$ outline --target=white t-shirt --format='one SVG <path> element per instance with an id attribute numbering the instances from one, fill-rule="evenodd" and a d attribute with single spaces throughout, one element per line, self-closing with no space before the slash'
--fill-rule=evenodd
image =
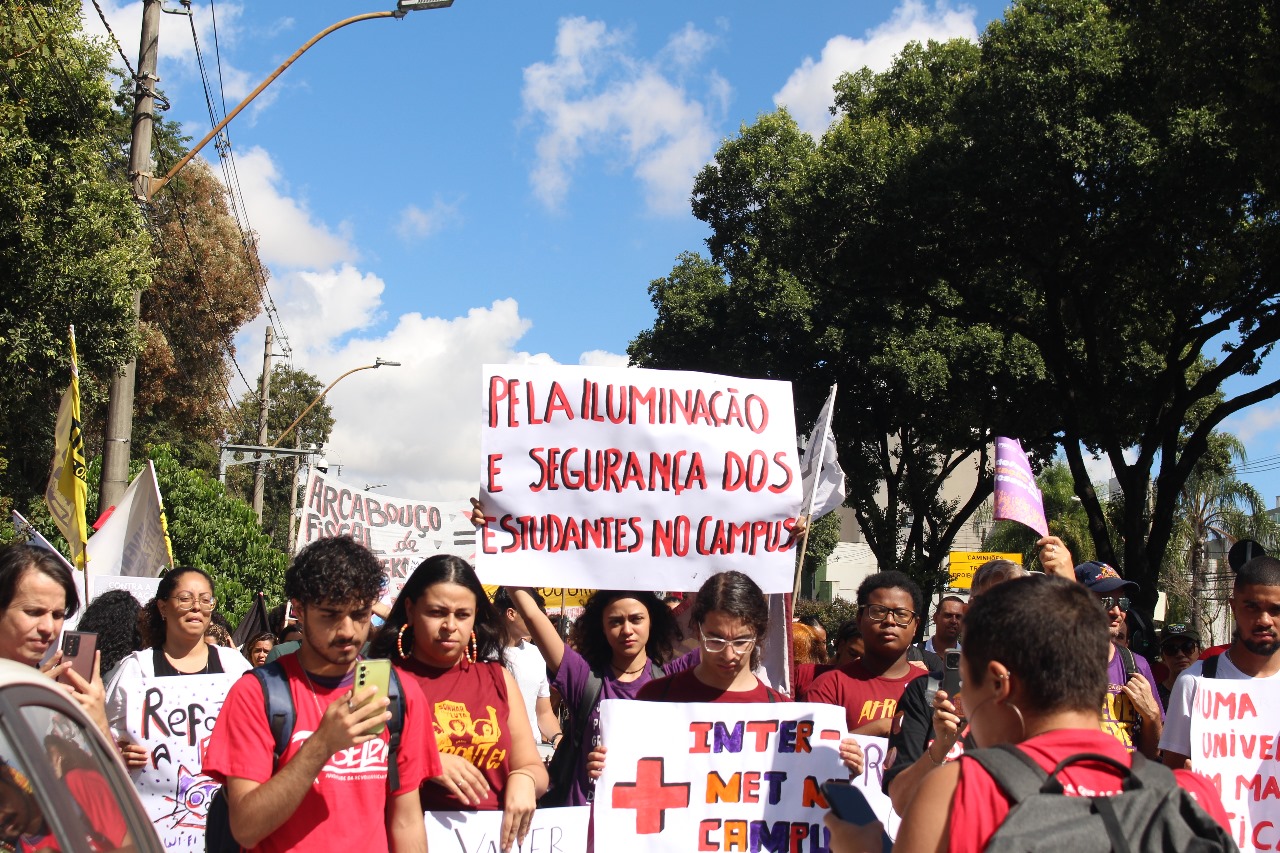
<path id="1" fill-rule="evenodd" d="M 537 699 L 550 696 L 545 660 L 535 645 L 522 639 L 519 644 L 505 647 L 504 654 L 506 666 L 512 674 L 521 692 L 532 729 L 535 744 L 541 743 L 542 739 L 538 723 L 536 708 Z"/>
<path id="2" fill-rule="evenodd" d="M 128 696 L 155 678 L 154 651 L 151 647 L 127 655 L 115 669 L 113 676 L 106 688 L 106 710 L 109 724 L 117 738 L 127 737 Z M 253 667 L 235 648 L 210 645 L 209 653 L 217 656 L 221 664 L 228 692 L 239 676 Z"/>
<path id="3" fill-rule="evenodd" d="M 1191 756 L 1190 737 L 1190 721 L 1196 695 L 1196 677 L 1202 675 L 1204 661 L 1196 661 L 1179 675 L 1171 691 L 1159 748 L 1185 756 Z M 1243 673 L 1234 665 L 1228 654 L 1224 652 L 1218 656 L 1216 679 L 1245 680 L 1255 677 Z M 1271 680 L 1280 679 L 1280 672 L 1264 678 Z"/>

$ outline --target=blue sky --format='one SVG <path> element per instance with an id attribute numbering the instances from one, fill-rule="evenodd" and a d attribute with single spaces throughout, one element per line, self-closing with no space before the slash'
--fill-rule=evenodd
<path id="1" fill-rule="evenodd" d="M 741 0 L 731 3 L 456 0 L 452 8 L 354 24 L 326 38 L 297 61 L 229 129 L 243 202 L 272 276 L 270 287 L 292 349 L 292 363 L 326 381 L 380 356 L 405 366 L 356 373 L 329 395 L 337 423 L 329 448 L 351 482 L 389 484 L 382 491 L 403 496 L 457 498 L 473 493 L 479 467 L 480 364 L 488 362 L 622 363 L 630 339 L 653 322 L 647 283 L 668 273 L 680 251 L 701 250 L 707 229 L 688 212 L 692 176 L 741 125 L 784 104 L 815 135 L 826 125 L 831 84 L 840 72 L 867 65 L 882 70 L 909 39 L 973 37 L 1004 9 L 1002 2 L 820 1 L 786 4 Z M 241 0 L 196 0 L 194 22 L 220 111 L 223 92 L 228 110 L 310 36 L 344 17 L 390 8 L 392 0 Z M 187 18 L 163 16 L 159 76 L 173 108 L 166 114 L 198 139 L 210 128 Z M 1236 420 L 1256 459 L 1280 453 L 1280 406 L 1269 403 Z M 142 3 L 99 0 L 132 63 L 136 63 Z M 239 337 L 239 363 L 251 383 L 261 369 L 262 319 Z M 1265 473 L 1256 482 L 1270 501 L 1280 494 L 1280 477 Z M 86 29 L 104 32 L 91 3 L 85 1 Z M 237 397 L 247 389 L 237 375 L 230 391 Z"/>

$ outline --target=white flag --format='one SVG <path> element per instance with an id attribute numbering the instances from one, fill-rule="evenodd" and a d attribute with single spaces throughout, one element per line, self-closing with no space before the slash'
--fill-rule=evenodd
<path id="1" fill-rule="evenodd" d="M 162 570 L 172 567 L 159 488 L 152 463 L 149 459 L 126 491 L 110 516 L 90 539 L 87 548 L 94 575 L 118 575 L 142 577 L 158 577 Z"/>
<path id="2" fill-rule="evenodd" d="M 812 521 L 834 510 L 842 504 L 845 498 L 845 475 L 839 464 L 834 434 L 831 425 L 837 387 L 833 384 L 829 396 L 820 413 L 801 460 L 805 513 Z"/>

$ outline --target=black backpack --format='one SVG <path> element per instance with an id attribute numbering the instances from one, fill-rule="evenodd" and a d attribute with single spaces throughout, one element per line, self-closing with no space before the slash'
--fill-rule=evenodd
<path id="1" fill-rule="evenodd" d="M 1048 774 L 1018 747 L 1004 743 L 996 747 L 966 752 L 966 757 L 978 761 L 1011 801 L 1010 812 L 987 844 L 986 853 L 1069 850 L 1073 853 L 1149 851 L 1189 851 L 1203 853 L 1238 850 L 1227 831 L 1180 787 L 1171 769 L 1145 759 L 1139 752 L 1131 753 L 1131 767 L 1101 754 L 1083 753 L 1067 756 Z M 1123 772 L 1122 792 L 1107 797 L 1066 796 L 1057 775 L 1066 767 L 1082 762 L 1104 763 Z"/>
<path id="2" fill-rule="evenodd" d="M 567 805 L 568 797 L 578 766 L 582 743 L 591 714 L 599 700 L 603 685 L 603 678 L 592 669 L 589 675 L 579 702 L 572 712 L 568 734 L 561 738 L 548 765 L 549 786 L 546 792 L 538 801 L 538 808 L 553 808 Z M 650 674 L 654 680 L 664 677 L 664 672 L 658 664 L 649 660 Z"/>
<path id="3" fill-rule="evenodd" d="M 266 714 L 274 740 L 273 765 L 278 768 L 281 757 L 290 744 L 295 722 L 295 712 L 284 664 L 278 659 L 248 672 L 258 679 L 262 687 Z M 207 813 L 205 839 L 205 853 L 239 853 L 242 849 L 231 833 L 229 811 L 224 787 L 219 787 L 211 799 Z M 392 668 L 388 688 L 389 707 L 392 717 L 387 723 L 389 738 L 388 767 L 388 790 L 394 791 L 399 785 L 398 766 L 395 758 L 403 730 L 405 705 L 401 684 L 396 670 Z"/>

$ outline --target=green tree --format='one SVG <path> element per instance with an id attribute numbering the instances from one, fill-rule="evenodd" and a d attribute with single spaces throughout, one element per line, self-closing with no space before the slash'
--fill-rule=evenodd
<path id="1" fill-rule="evenodd" d="M 278 363 L 273 369 L 268 414 L 268 444 L 272 443 L 321 393 L 325 386 L 314 374 Z M 292 485 L 295 481 L 298 465 L 286 459 L 267 463 L 265 475 L 262 528 L 277 548 L 283 551 L 287 549 L 290 515 L 293 505 Z M 334 423 L 331 408 L 326 400 L 321 400 L 286 438 L 282 446 L 305 448 L 312 446 L 323 448 L 329 439 Z M 234 443 L 257 445 L 260 399 L 256 393 L 247 392 L 241 397 L 234 415 Z M 253 465 L 245 465 L 232 469 L 228 476 L 229 488 L 251 499 L 253 487 Z"/>
<path id="2" fill-rule="evenodd" d="M 126 183 L 112 179 L 108 166 L 114 140 L 107 50 L 81 34 L 78 0 L 17 1 L 0 4 L 0 354 L 4 369 L 0 371 L 0 444 L 8 453 L 9 469 L 0 476 L 0 493 L 13 496 L 20 506 L 42 491 L 51 457 L 57 400 L 69 382 L 68 323 L 77 326 L 83 414 L 88 423 L 104 400 L 104 380 L 137 351 L 138 339 L 134 332 L 133 295 L 145 288 L 152 266 L 145 223 Z"/>

